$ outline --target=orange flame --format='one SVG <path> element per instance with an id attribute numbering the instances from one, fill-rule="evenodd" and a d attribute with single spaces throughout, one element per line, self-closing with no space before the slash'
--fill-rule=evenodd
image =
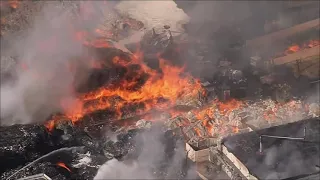
<path id="1" fill-rule="evenodd" d="M 129 61 L 118 57 L 113 58 L 112 61 L 115 64 L 126 67 L 128 71 L 118 88 L 111 85 L 104 86 L 95 91 L 80 95 L 73 107 L 69 107 L 61 101 L 61 105 L 64 110 L 64 115 L 60 116 L 56 116 L 46 125 L 49 131 L 53 129 L 52 123 L 62 119 L 68 119 L 74 122 L 76 122 L 86 115 L 96 111 L 109 109 L 115 111 L 118 117 L 122 117 L 122 109 L 128 105 L 138 104 L 143 106 L 142 109 L 136 110 L 136 113 L 142 113 L 148 111 L 153 108 L 156 109 L 164 109 L 174 104 L 178 98 L 184 94 L 190 94 L 197 97 L 199 91 L 203 91 L 199 80 L 195 80 L 195 83 L 190 83 L 193 79 L 191 75 L 184 73 L 184 67 L 176 67 L 172 65 L 167 61 L 159 57 L 159 64 L 161 72 L 150 67 L 143 63 L 143 52 L 138 51 L 131 57 Z M 87 45 L 98 47 L 110 47 L 106 44 L 101 43 L 98 41 L 88 42 L 85 37 L 88 37 L 88 33 L 84 32 L 78 32 L 76 35 L 77 40 L 83 41 Z M 97 68 L 101 68 L 101 64 L 97 63 L 97 61 L 91 60 L 92 67 Z M 142 85 L 139 84 L 139 79 L 145 76 L 148 77 Z M 140 69 L 134 70 L 129 68 L 133 65 L 138 65 Z M 121 100 L 115 102 L 114 97 L 116 97 Z M 161 101 L 162 98 L 166 101 Z"/>
<path id="2" fill-rule="evenodd" d="M 158 57 L 159 61 L 159 67 L 160 71 L 151 68 L 143 62 L 144 55 L 142 51 L 138 51 L 127 60 L 120 57 L 114 57 L 111 62 L 115 65 L 125 67 L 127 71 L 119 86 L 110 85 L 106 85 L 94 91 L 84 94 L 78 95 L 77 101 L 71 105 L 62 99 L 61 106 L 64 111 L 64 115 L 58 115 L 53 117 L 45 126 L 50 131 L 54 130 L 55 123 L 61 120 L 66 119 L 70 120 L 75 123 L 81 120 L 84 116 L 100 110 L 112 110 L 116 112 L 116 118 L 122 118 L 123 109 L 129 105 L 142 105 L 142 108 L 134 111 L 137 115 L 148 111 L 154 108 L 159 110 L 166 109 L 176 103 L 179 98 L 185 95 L 189 95 L 196 97 L 201 92 L 206 95 L 199 81 L 194 79 L 190 74 L 184 73 L 184 67 L 178 67 L 174 66 L 164 59 Z M 215 107 L 208 107 L 198 110 L 191 111 L 196 115 L 196 120 L 197 118 L 211 135 L 216 128 L 221 133 L 225 133 L 227 129 L 231 129 L 235 133 L 239 133 L 239 127 L 232 125 L 227 128 L 224 125 L 224 118 L 228 116 L 233 110 L 241 108 L 246 103 L 232 99 L 228 102 L 213 101 L 210 105 L 215 105 Z M 107 48 L 112 46 L 106 40 L 100 39 L 94 39 L 90 37 L 90 33 L 84 31 L 80 31 L 75 34 L 75 39 L 88 46 Z M 268 110 L 264 113 L 265 119 L 274 119 L 277 108 Z M 101 68 L 103 64 L 94 59 L 89 59 L 92 68 Z M 180 126 L 187 126 L 191 124 L 188 120 L 183 120 L 176 123 Z M 318 41 L 308 43 L 307 47 L 313 47 L 320 44 Z M 287 49 L 291 51 L 299 51 L 302 47 L 294 46 Z M 181 112 L 170 111 L 171 117 L 179 116 Z M 198 136 L 202 135 L 197 126 L 194 130 Z M 96 28 L 95 33 L 101 34 L 105 33 L 101 30 Z M 139 66 L 136 69 L 132 69 L 131 66 Z M 219 117 L 215 117 L 215 113 L 219 113 Z M 153 119 L 150 116 L 144 118 Z"/>
<path id="3" fill-rule="evenodd" d="M 238 133 L 239 131 L 239 127 L 237 126 L 233 126 L 232 129 L 233 134 L 234 133 Z"/>
<path id="4" fill-rule="evenodd" d="M 56 165 L 65 169 L 70 172 L 72 172 L 66 165 L 66 164 L 62 162 L 58 162 Z"/>
<path id="5" fill-rule="evenodd" d="M 210 107 L 199 110 L 194 111 L 194 112 L 196 116 L 197 120 L 202 121 L 203 126 L 205 127 L 207 132 L 212 135 L 214 127 L 216 126 L 215 123 L 212 123 L 212 120 L 215 120 L 215 119 L 214 114 L 217 109 L 222 117 L 226 117 L 228 115 L 234 110 L 239 108 L 244 105 L 244 103 L 240 101 L 233 99 L 231 100 L 227 102 L 221 102 L 217 100 L 213 101 L 210 105 L 215 105 L 215 107 Z M 233 125 L 232 130 L 234 133 L 238 133 L 239 131 L 238 127 Z M 222 134 L 225 133 L 223 128 L 218 130 L 221 131 L 218 133 Z M 216 121 L 222 122 L 225 125 L 223 121 L 218 119 L 216 119 Z M 199 133 L 197 129 L 195 129 L 195 130 L 197 134 Z"/>
<path id="6" fill-rule="evenodd" d="M 295 44 L 289 47 L 285 50 L 285 54 L 287 55 L 290 54 L 306 49 L 311 48 L 317 46 L 319 46 L 320 42 L 320 40 L 311 40 L 309 41 L 299 46 L 300 45 Z"/>
<path id="7" fill-rule="evenodd" d="M 144 111 L 150 110 L 152 107 L 163 109 L 163 108 L 173 104 L 182 93 L 190 92 L 196 95 L 201 87 L 199 82 L 193 85 L 189 83 L 190 76 L 182 77 L 180 75 L 183 69 L 169 65 L 165 60 L 160 60 L 160 67 L 163 73 L 161 74 L 143 64 L 141 65 L 141 69 L 137 73 L 137 77 L 132 78 L 133 81 L 124 80 L 121 86 L 116 88 L 110 87 L 103 87 L 96 91 L 85 94 L 80 97 L 77 105 L 70 110 L 66 111 L 66 117 L 74 122 L 78 121 L 82 117 L 95 111 L 104 109 L 115 108 L 121 117 L 121 108 L 129 103 L 137 104 L 142 103 L 144 104 Z M 147 73 L 150 77 L 141 88 L 135 91 L 132 90 L 137 83 L 137 81 L 143 73 Z M 120 97 L 121 101 L 116 104 L 112 103 L 111 97 Z M 159 98 L 163 98 L 170 101 L 166 103 L 158 103 Z M 96 101 L 94 104 L 85 106 L 84 104 L 89 101 Z"/>
<path id="8" fill-rule="evenodd" d="M 20 3 L 18 0 L 9 0 L 8 3 L 11 8 L 16 9 Z"/>
<path id="9" fill-rule="evenodd" d="M 47 121 L 45 124 L 45 126 L 49 132 L 53 131 L 53 130 L 55 127 L 55 121 Z"/>
<path id="10" fill-rule="evenodd" d="M 194 129 L 198 137 L 201 137 L 201 133 L 200 129 L 199 129 L 195 127 Z"/>

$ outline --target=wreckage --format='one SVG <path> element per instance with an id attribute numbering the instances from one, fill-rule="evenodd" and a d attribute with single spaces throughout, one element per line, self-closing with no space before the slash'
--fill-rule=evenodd
<path id="1" fill-rule="evenodd" d="M 88 79 L 76 88 L 78 104 L 72 110 L 61 107 L 61 112 L 52 114 L 44 123 L 32 124 L 18 124 L 7 126 L 0 124 L 0 161 L 7 165 L 1 168 L 1 178 L 6 179 L 32 178 L 53 179 L 93 179 L 102 165 L 113 159 L 130 164 L 139 156 L 141 150 L 138 137 L 144 132 L 153 132 L 160 122 L 164 137 L 166 158 L 153 172 L 157 178 L 185 178 L 191 165 L 197 166 L 198 175 L 205 180 L 220 172 L 234 179 L 261 179 L 268 178 L 267 173 L 273 174 L 272 178 L 288 178 L 316 173 L 317 164 L 313 163 L 309 171 L 298 172 L 291 174 L 281 173 L 283 167 L 277 164 L 278 159 L 267 163 L 268 152 L 277 147 L 283 153 L 292 153 L 281 149 L 282 139 L 302 138 L 296 133 L 301 131 L 300 126 L 306 127 L 303 140 L 309 142 L 290 142 L 288 146 L 298 149 L 306 143 L 310 144 L 311 159 L 318 160 L 314 157 L 319 154 L 319 149 L 315 144 L 315 140 L 306 138 L 317 135 L 319 111 L 318 102 L 308 102 L 296 97 L 293 91 L 300 84 L 296 80 L 288 81 L 288 73 L 279 73 L 284 69 L 266 68 L 261 64 L 266 64 L 264 57 L 256 56 L 251 58 L 251 67 L 249 71 L 236 66 L 235 60 L 220 60 L 216 73 L 209 78 L 200 78 L 186 71 L 178 62 L 182 56 L 174 56 L 179 53 L 178 47 L 188 52 L 188 46 L 182 46 L 183 42 L 193 44 L 192 40 L 182 42 L 181 37 L 172 34 L 186 34 L 172 29 L 171 24 L 152 27 L 146 22 L 137 23 L 136 27 L 133 20 L 126 17 L 114 23 L 110 31 L 100 29 L 98 38 L 93 32 L 77 33 L 82 35 L 79 39 L 87 53 L 76 58 L 92 59 Z M 167 171 L 176 150 L 174 146 L 182 141 L 185 145 L 186 155 L 177 173 L 173 175 Z M 149 27 L 139 43 L 134 46 L 135 51 L 117 42 L 118 38 L 130 35 L 130 31 L 141 30 L 143 26 Z M 229 57 L 250 46 L 255 46 L 263 39 L 259 38 L 245 43 L 231 43 L 230 56 L 222 55 Z M 304 55 L 314 51 L 312 47 L 305 51 L 273 58 L 275 67 L 287 62 L 295 56 Z M 209 58 L 198 58 L 209 54 L 195 51 L 191 57 L 201 61 Z M 207 173 L 203 168 L 212 167 L 213 171 Z M 83 67 L 76 67 L 77 71 L 81 72 Z M 295 160 L 286 159 L 285 162 L 290 163 Z M 263 172 L 258 168 L 267 169 L 268 172 Z M 313 27 L 315 22 L 313 21 L 308 24 Z M 288 52 L 279 48 L 282 54 Z M 250 61 L 251 55 L 245 59 Z M 294 168 L 301 169 L 300 165 Z"/>

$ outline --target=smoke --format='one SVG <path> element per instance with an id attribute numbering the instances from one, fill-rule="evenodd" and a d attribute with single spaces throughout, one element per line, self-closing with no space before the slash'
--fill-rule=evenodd
<path id="1" fill-rule="evenodd" d="M 144 24 L 144 28 L 149 30 L 155 27 L 162 27 L 165 25 L 169 25 L 171 30 L 176 31 L 184 31 L 182 25 L 189 22 L 189 17 L 184 13 L 182 9 L 177 8 L 177 4 L 173 1 L 121 1 L 115 8 L 120 14 L 126 15 L 134 19 L 140 20 Z"/>
<path id="2" fill-rule="evenodd" d="M 178 7 L 183 9 L 186 14 L 190 17 L 190 22 L 186 25 L 187 33 L 192 37 L 198 40 L 201 39 L 201 45 L 195 45 L 194 49 L 199 49 L 199 46 L 205 44 L 207 48 L 204 53 L 199 53 L 198 56 L 203 57 L 204 64 L 195 63 L 195 57 L 190 60 L 191 65 L 188 67 L 197 67 L 195 68 L 191 68 L 197 76 L 204 77 L 212 77 L 215 71 L 217 71 L 216 67 L 218 62 L 223 59 L 227 60 L 233 63 L 232 66 L 238 69 L 243 69 L 248 67 L 249 56 L 255 56 L 254 47 L 245 47 L 245 41 L 249 40 L 268 33 L 268 27 L 264 26 L 271 23 L 275 19 L 278 27 L 288 26 L 289 20 L 285 17 L 281 17 L 281 21 L 277 21 L 280 15 L 281 2 L 251 1 L 246 2 L 240 1 L 176 1 Z M 271 52 L 279 49 L 273 44 L 263 49 L 263 51 Z M 265 53 L 269 55 L 272 53 Z M 204 50 L 198 50 L 201 52 Z"/>
<path id="3" fill-rule="evenodd" d="M 94 179 L 150 179 L 182 179 L 180 178 L 189 179 L 194 179 L 198 176 L 196 176 L 194 167 L 189 167 L 189 170 L 186 166 L 186 157 L 184 147 L 184 143 L 181 141 L 173 141 L 167 134 L 163 132 L 160 127 L 154 127 L 150 130 L 147 130 L 143 132 L 135 137 L 136 147 L 139 147 L 138 154 L 137 158 L 131 159 L 127 158 L 123 161 L 119 161 L 115 159 L 110 160 L 101 166 L 97 174 Z"/>
<path id="4" fill-rule="evenodd" d="M 1 124 L 27 123 L 43 121 L 52 113 L 59 110 L 61 99 L 68 99 L 67 106 L 72 104 L 74 100 L 73 87 L 75 75 L 75 71 L 70 70 L 70 64 L 85 64 L 85 61 L 79 60 L 84 51 L 81 43 L 75 40 L 75 32 L 72 27 L 75 21 L 72 17 L 74 9 L 64 6 L 58 2 L 46 2 L 40 13 L 34 18 L 30 28 L 26 30 L 26 35 L 16 40 L 12 39 L 10 51 L 14 53 L 18 64 L 15 68 L 15 74 L 16 78 L 14 82 L 1 84 Z M 87 71 L 83 69 L 83 75 Z"/>

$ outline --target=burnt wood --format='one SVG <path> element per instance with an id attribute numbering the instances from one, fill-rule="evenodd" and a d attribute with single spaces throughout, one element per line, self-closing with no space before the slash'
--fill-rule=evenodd
<path id="1" fill-rule="evenodd" d="M 65 147 L 80 146 L 84 146 L 90 149 L 95 153 L 102 151 L 99 147 L 99 141 L 91 139 L 84 131 L 78 128 L 73 127 L 68 124 L 62 124 L 55 129 L 51 132 L 48 131 L 45 126 L 36 124 L 17 124 L 10 126 L 0 126 L 0 160 L 1 164 L 5 164 L 5 166 L 1 166 L 0 171 L 1 174 L 9 170 L 26 164 L 54 150 Z"/>
<path id="2" fill-rule="evenodd" d="M 14 125 L 12 126 L 4 127 L 0 127 L 0 160 L 1 164 L 6 166 L 1 166 L 0 171 L 1 175 L 5 170 L 16 167 L 27 162 L 35 159 L 47 151 L 48 145 L 43 142 L 48 142 L 48 135 L 46 131 L 44 126 L 36 125 Z"/>

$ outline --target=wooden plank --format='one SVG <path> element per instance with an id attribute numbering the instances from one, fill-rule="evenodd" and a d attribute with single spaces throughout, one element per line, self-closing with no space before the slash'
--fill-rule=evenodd
<path id="1" fill-rule="evenodd" d="M 306 60 L 311 57 L 315 56 L 319 56 L 320 54 L 320 46 L 318 46 L 311 48 L 302 50 L 295 53 L 273 59 L 273 63 L 276 65 L 286 64 L 289 63 L 293 62 L 297 60 L 301 60 L 302 61 Z"/>
<path id="2" fill-rule="evenodd" d="M 285 39 L 298 33 L 300 33 L 311 29 L 320 27 L 320 20 L 319 18 L 302 24 L 301 24 L 285 29 L 260 37 L 251 40 L 247 40 L 246 42 L 246 46 L 249 48 L 257 49 L 266 47 L 266 49 L 269 45 L 278 41 L 285 40 Z"/>

